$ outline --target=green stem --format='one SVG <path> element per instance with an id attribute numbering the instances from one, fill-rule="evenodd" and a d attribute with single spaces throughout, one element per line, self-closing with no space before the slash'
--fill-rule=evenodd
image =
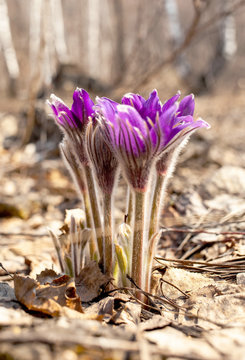
<path id="1" fill-rule="evenodd" d="M 159 229 L 159 224 L 161 213 L 161 201 L 163 190 L 163 185 L 165 177 L 161 175 L 157 174 L 156 184 L 155 186 L 152 204 L 152 207 L 150 217 L 149 237 L 149 241 L 150 241 L 152 237 Z"/>
<path id="2" fill-rule="evenodd" d="M 132 277 L 135 282 L 138 286 L 144 290 L 145 285 L 143 282 L 143 276 L 144 254 L 144 210 L 145 196 L 145 192 L 135 192 L 135 216 L 133 232 L 133 241 L 132 264 Z M 139 298 L 141 297 L 139 293 L 135 295 Z"/>
<path id="3" fill-rule="evenodd" d="M 110 194 L 105 194 L 104 197 L 103 207 L 104 215 L 104 240 L 105 248 L 104 267 L 105 273 L 109 275 L 110 276 L 112 276 L 113 256 L 113 241 L 112 243 L 113 235 L 112 213 L 112 195 Z"/>
<path id="4" fill-rule="evenodd" d="M 84 166 L 84 171 L 90 200 L 91 210 L 92 210 L 93 222 L 95 230 L 97 241 L 100 258 L 102 261 L 103 257 L 103 235 L 102 224 L 101 220 L 99 207 L 96 190 L 95 185 L 93 178 L 92 170 L 87 166 Z"/>

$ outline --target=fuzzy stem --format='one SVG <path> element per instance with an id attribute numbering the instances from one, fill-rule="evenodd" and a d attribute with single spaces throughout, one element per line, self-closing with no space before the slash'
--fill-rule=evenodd
<path id="1" fill-rule="evenodd" d="M 153 235 L 158 231 L 160 218 L 161 214 L 161 203 L 163 191 L 163 187 L 165 176 L 164 176 L 157 174 L 156 184 L 155 186 L 153 198 L 152 203 L 152 207 L 150 217 L 149 237 L 149 241 L 150 241 Z"/>
<path id="2" fill-rule="evenodd" d="M 147 262 L 147 268 L 145 286 L 146 286 L 145 291 L 147 292 L 151 292 L 151 279 L 152 271 L 153 259 L 155 255 L 155 250 L 161 234 L 161 232 L 157 233 L 155 233 L 149 241 L 148 246 L 148 250 L 146 262 Z"/>
<path id="3" fill-rule="evenodd" d="M 65 163 L 71 175 L 76 187 L 78 192 L 81 196 L 82 200 L 84 204 L 85 214 L 86 226 L 89 228 L 94 229 L 93 218 L 91 212 L 91 207 L 89 195 L 88 191 L 88 187 L 86 185 L 86 179 L 84 169 L 77 166 L 76 160 L 73 154 L 68 145 L 69 144 L 65 142 L 60 145 L 60 150 L 63 157 Z M 91 258 L 94 258 L 96 253 L 96 248 L 95 231 L 93 230 L 93 232 L 89 246 L 90 246 L 90 250 Z"/>
<path id="4" fill-rule="evenodd" d="M 113 245 L 112 241 L 113 237 L 113 233 L 112 212 L 112 195 L 110 194 L 104 194 L 103 202 L 104 220 L 104 241 L 105 248 L 104 267 L 105 273 L 109 275 L 110 276 L 112 276 L 113 256 Z"/>
<path id="5" fill-rule="evenodd" d="M 93 232 L 89 244 L 91 259 L 95 259 L 94 258 L 96 251 L 96 242 L 95 237 L 96 239 L 96 234 L 94 228 L 93 219 L 91 211 L 90 196 L 89 198 L 88 186 L 84 185 L 85 181 L 81 179 L 82 174 L 85 179 L 85 175 L 83 170 L 81 174 L 78 169 L 73 168 L 74 178 L 76 179 L 74 179 L 77 183 L 78 187 L 80 190 L 83 197 L 84 203 L 85 214 L 86 220 L 86 224 L 87 228 L 89 228 L 93 230 Z M 80 186 L 80 182 L 82 186 L 84 187 Z"/>
<path id="6" fill-rule="evenodd" d="M 133 195 L 130 187 L 128 185 L 127 194 L 127 223 L 130 225 L 132 225 L 133 213 Z"/>
<path id="7" fill-rule="evenodd" d="M 132 277 L 135 282 L 138 286 L 144 290 L 145 285 L 143 282 L 143 276 L 144 254 L 144 210 L 145 196 L 145 192 L 135 192 L 135 216 L 133 232 L 133 242 L 132 265 Z M 135 295 L 139 298 L 141 297 L 139 293 Z"/>
<path id="8" fill-rule="evenodd" d="M 92 217 L 90 200 L 89 195 L 87 187 L 83 194 L 84 199 L 84 203 L 86 218 L 86 226 L 92 230 L 91 238 L 89 244 L 90 253 L 91 259 L 94 259 L 95 257 L 97 245 L 96 247 L 96 234 L 94 228 L 93 217 Z"/>
<path id="9" fill-rule="evenodd" d="M 101 220 L 99 207 L 96 190 L 95 185 L 93 178 L 92 170 L 87 166 L 84 166 L 84 171 L 86 179 L 87 186 L 89 194 L 92 213 L 93 217 L 93 221 L 97 240 L 98 248 L 101 260 L 103 259 L 103 237 L 102 224 Z"/>

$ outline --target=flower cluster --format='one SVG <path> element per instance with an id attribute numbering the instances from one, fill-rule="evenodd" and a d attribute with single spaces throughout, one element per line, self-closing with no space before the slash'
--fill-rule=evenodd
<path id="1" fill-rule="evenodd" d="M 193 95 L 186 96 L 180 101 L 180 92 L 162 104 L 155 89 L 146 100 L 138 94 L 128 93 L 122 98 L 121 104 L 104 97 L 97 97 L 95 104 L 91 99 L 88 93 L 82 89 L 76 89 L 73 95 L 73 103 L 70 109 L 56 95 L 51 95 L 50 105 L 53 111 L 54 119 L 65 135 L 61 149 L 68 166 L 83 198 L 86 215 L 86 227 L 91 228 L 93 232 L 90 242 L 90 258 L 98 260 L 104 272 L 112 276 L 117 277 L 115 269 L 120 269 L 119 281 L 126 285 L 126 274 L 130 275 L 138 286 L 146 291 L 150 289 L 150 276 L 153 257 L 159 232 L 159 220 L 161 213 L 162 198 L 169 176 L 172 172 L 178 154 L 192 132 L 200 128 L 209 128 L 208 124 L 202 119 L 194 120 L 193 116 L 195 104 Z M 129 223 L 119 227 L 118 233 L 114 229 L 113 195 L 117 177 L 120 171 L 128 184 L 128 208 L 126 212 L 130 219 Z M 146 221 L 147 216 L 151 221 Z M 147 195 L 151 191 L 151 196 Z"/>

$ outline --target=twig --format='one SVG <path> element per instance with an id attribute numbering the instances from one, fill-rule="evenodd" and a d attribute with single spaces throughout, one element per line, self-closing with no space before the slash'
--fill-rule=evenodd
<path id="1" fill-rule="evenodd" d="M 190 296 L 187 294 L 178 287 L 172 283 L 167 281 L 168 280 L 162 279 L 160 279 L 161 285 L 161 290 L 163 295 L 162 286 L 162 284 L 163 282 L 173 287 L 180 292 L 187 298 Z"/>
<path id="2" fill-rule="evenodd" d="M 48 234 L 38 234 L 24 233 L 20 232 L 20 233 L 2 232 L 0 232 L 0 236 L 19 236 L 34 237 L 48 237 Z"/>
<path id="3" fill-rule="evenodd" d="M 220 18 L 226 17 L 232 14 L 243 5 L 245 5 L 245 0 L 240 0 L 242 1 L 239 1 L 228 9 L 222 10 L 220 13 L 216 14 L 209 19 L 205 22 L 199 27 L 198 32 L 199 33 L 207 29 L 207 27 L 212 26 L 216 21 L 222 19 Z"/>
<path id="4" fill-rule="evenodd" d="M 162 231 L 162 233 L 172 232 L 185 233 L 199 234 L 201 233 L 217 235 L 245 235 L 245 232 L 243 231 L 210 231 L 202 229 L 198 229 L 178 228 L 163 228 Z"/>
<path id="5" fill-rule="evenodd" d="M 11 274 L 9 272 L 2 264 L 1 262 L 0 265 L 0 266 L 6 273 L 8 275 L 13 279 L 14 279 L 14 276 Z"/>
<path id="6" fill-rule="evenodd" d="M 169 262 L 176 263 L 181 265 L 190 266 L 195 265 L 199 265 L 201 266 L 194 268 L 197 269 L 202 269 L 210 267 L 219 268 L 228 268 L 229 270 L 236 269 L 241 270 L 245 270 L 245 265 L 241 266 L 242 265 L 236 265 L 228 263 L 230 262 L 220 263 L 211 263 L 203 261 L 196 261 L 180 259 L 170 259 L 158 257 L 153 258 L 159 263 L 162 265 L 161 261 L 164 262 Z M 245 260 L 245 258 L 242 259 Z"/>

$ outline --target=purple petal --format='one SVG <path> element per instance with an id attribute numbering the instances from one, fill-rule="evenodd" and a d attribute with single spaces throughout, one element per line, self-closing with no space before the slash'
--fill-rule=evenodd
<path id="1" fill-rule="evenodd" d="M 120 125 L 124 134 L 122 135 L 127 135 L 129 142 L 126 143 L 126 147 L 129 152 L 131 149 L 131 145 L 134 153 L 135 154 L 139 155 L 139 150 L 144 151 L 145 146 L 144 145 L 144 140 L 147 136 L 146 124 L 144 120 L 134 108 L 130 106 L 124 105 L 117 105 L 118 115 L 119 120 L 120 118 Z M 137 144 L 139 145 L 140 149 L 137 148 Z M 130 144 L 130 140 L 133 144 Z"/>
<path id="2" fill-rule="evenodd" d="M 86 124 L 88 121 L 88 119 L 94 112 L 93 108 L 94 104 L 89 95 L 84 89 L 80 89 L 78 88 L 74 91 L 73 98 L 73 103 L 71 109 L 72 112 L 76 117 L 82 124 Z"/>
<path id="3" fill-rule="evenodd" d="M 191 119 L 188 123 L 187 119 L 184 121 L 183 121 L 173 128 L 169 135 L 168 142 L 175 142 L 174 137 L 178 138 L 178 134 L 181 136 L 179 137 L 184 139 L 184 138 L 195 130 L 205 127 L 206 128 L 210 128 L 210 126 L 208 123 L 201 119 L 199 119 L 196 121 L 193 120 L 193 118 L 188 116 Z M 183 117 L 186 118 L 188 117 Z"/>
<path id="4" fill-rule="evenodd" d="M 174 128 L 175 127 L 182 124 L 187 124 L 185 123 L 191 124 L 195 122 L 193 116 L 189 115 L 185 116 L 177 116 L 179 115 L 175 116 L 173 123 Z"/>
<path id="5" fill-rule="evenodd" d="M 106 119 L 107 120 L 113 123 L 115 120 L 115 115 L 117 111 L 117 106 L 119 104 L 115 102 L 108 98 L 104 97 L 100 98 L 101 97 L 96 97 L 96 101 L 97 101 L 96 105 L 94 107 L 95 111 L 96 111 L 105 117 Z"/>
<path id="6" fill-rule="evenodd" d="M 159 99 L 158 94 L 156 90 L 153 90 L 150 95 L 149 97 L 143 105 L 142 109 L 140 110 L 140 114 L 146 121 L 148 117 L 149 118 L 151 119 L 154 124 L 154 121 L 155 123 L 157 111 L 158 113 L 161 111 L 162 105 Z"/>
<path id="7" fill-rule="evenodd" d="M 48 103 L 53 111 L 57 123 L 63 126 L 72 126 L 70 127 L 76 126 L 76 122 L 75 121 L 72 113 L 66 104 L 59 98 L 53 94 L 51 94 L 50 99 L 51 97 L 51 102 L 48 102 Z"/>
<path id="8" fill-rule="evenodd" d="M 157 139 L 160 138 L 160 142 L 165 144 L 168 138 L 174 124 L 173 123 L 173 119 L 174 119 L 177 107 L 177 103 L 175 101 L 165 112 L 161 112 L 157 123 L 153 126 L 151 130 L 150 129 L 151 141 L 155 147 L 157 143 Z"/>
<path id="9" fill-rule="evenodd" d="M 177 102 L 180 96 L 180 92 L 178 92 L 178 93 L 164 103 L 162 107 L 162 112 L 167 111 L 173 104 Z"/>
<path id="10" fill-rule="evenodd" d="M 53 110 L 55 115 L 58 115 L 61 111 L 68 112 L 69 114 L 70 110 L 66 104 L 58 97 L 53 94 L 51 94 L 50 99 L 51 97 L 51 102 L 49 102 L 50 105 Z"/>
<path id="11" fill-rule="evenodd" d="M 179 107 L 178 111 L 180 116 L 184 116 L 189 115 L 193 116 L 194 112 L 195 104 L 194 96 L 195 95 L 191 94 L 182 99 L 179 105 Z"/>
<path id="12" fill-rule="evenodd" d="M 140 111 L 146 101 L 143 97 L 138 94 L 128 93 L 129 94 L 125 94 L 122 99 L 122 104 L 134 107 L 137 111 Z"/>
<path id="13" fill-rule="evenodd" d="M 117 112 L 120 119 L 125 121 L 129 122 L 132 127 L 138 128 L 141 133 L 142 133 L 145 137 L 147 133 L 146 129 L 146 125 L 144 120 L 140 115 L 133 107 L 126 105 L 118 105 L 117 108 Z"/>

